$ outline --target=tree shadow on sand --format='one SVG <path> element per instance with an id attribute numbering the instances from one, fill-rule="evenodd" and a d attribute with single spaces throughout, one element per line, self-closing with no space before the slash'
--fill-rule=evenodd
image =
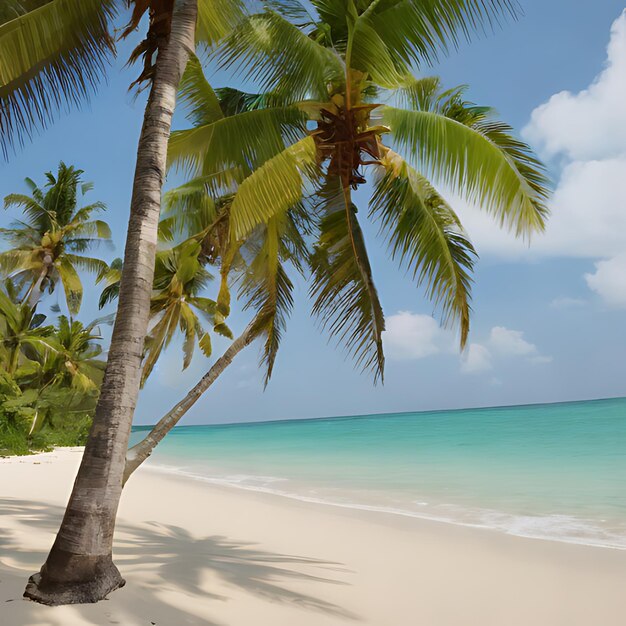
<path id="1" fill-rule="evenodd" d="M 122 522 L 117 525 L 114 555 L 119 567 L 129 580 L 129 587 L 112 595 L 116 605 L 121 602 L 124 613 L 129 611 L 142 618 L 141 623 L 150 624 L 149 615 L 168 613 L 177 624 L 196 624 L 204 626 L 219 626 L 216 622 L 186 612 L 159 599 L 156 592 L 165 589 L 182 593 L 203 604 L 203 609 L 210 608 L 212 602 L 223 602 L 229 600 L 228 596 L 209 592 L 202 585 L 202 579 L 211 574 L 227 585 L 273 603 L 279 603 L 348 620 L 359 619 L 356 615 L 320 597 L 288 588 L 290 584 L 307 583 L 340 585 L 349 584 L 337 579 L 336 575 L 347 571 L 341 564 L 304 557 L 273 553 L 259 549 L 252 543 L 234 541 L 222 536 L 195 537 L 182 528 L 154 523 L 132 525 Z M 26 550 L 18 544 L 16 537 L 0 529 L 0 603 L 18 600 L 27 577 L 41 566 L 46 555 L 41 551 Z M 46 531 L 52 540 L 63 514 L 61 507 L 9 498 L 0 499 L 0 516 L 7 515 L 17 519 L 28 533 L 28 527 Z M 77 606 L 82 618 L 91 621 L 89 607 Z M 133 585 L 134 574 L 146 574 L 141 586 Z M 110 623 L 120 623 L 111 618 Z"/>

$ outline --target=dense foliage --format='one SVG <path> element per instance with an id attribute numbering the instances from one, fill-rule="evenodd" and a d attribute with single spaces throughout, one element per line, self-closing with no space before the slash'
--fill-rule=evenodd
<path id="1" fill-rule="evenodd" d="M 46 173 L 47 184 L 42 190 L 30 178 L 26 181 L 32 195 L 12 194 L 5 198 L 5 206 L 22 208 L 23 218 L 0 230 L 0 235 L 10 245 L 0 256 L 3 281 L 0 287 L 0 454 L 16 453 L 23 454 L 57 445 L 82 445 L 86 439 L 104 370 L 100 333 L 96 322 L 85 324 L 74 317 L 79 311 L 82 298 L 82 285 L 78 271 L 104 272 L 108 267 L 104 261 L 82 254 L 111 237 L 106 222 L 92 219 L 92 214 L 106 208 L 99 202 L 79 207 L 79 197 L 92 187 L 82 181 L 82 171 L 61 163 L 56 175 Z M 60 284 L 64 289 L 69 316 L 61 314 L 58 304 L 47 305 L 45 296 L 52 295 Z"/>

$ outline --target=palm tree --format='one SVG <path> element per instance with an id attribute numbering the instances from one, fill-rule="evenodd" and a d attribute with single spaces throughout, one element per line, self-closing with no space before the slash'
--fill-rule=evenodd
<path id="1" fill-rule="evenodd" d="M 61 162 L 56 176 L 50 172 L 46 173 L 47 183 L 44 189 L 39 188 L 30 178 L 25 179 L 32 195 L 12 194 L 5 197 L 5 208 L 15 207 L 23 209 L 26 221 L 15 221 L 9 229 L 0 229 L 0 234 L 8 242 L 10 250 L 0 253 L 0 266 L 19 285 L 26 289 L 26 299 L 31 308 L 35 307 L 45 290 L 52 292 L 59 281 L 63 286 L 70 314 L 77 314 L 82 301 L 83 289 L 78 270 L 101 272 L 107 268 L 106 262 L 96 258 L 84 256 L 82 253 L 111 238 L 111 232 L 106 222 L 93 218 L 93 214 L 106 209 L 104 203 L 96 202 L 82 207 L 78 206 L 79 188 L 82 195 L 92 188 L 91 184 L 82 182 L 82 171 Z"/>
<path id="2" fill-rule="evenodd" d="M 507 2 L 343 2 L 339 0 L 311 0 L 315 15 L 296 0 L 271 3 L 277 9 L 248 17 L 223 45 L 219 55 L 225 68 L 235 64 L 247 79 L 260 79 L 264 94 L 248 94 L 230 90 L 215 93 L 202 76 L 198 62 L 190 61 L 181 90 L 190 107 L 193 129 L 172 133 L 168 159 L 189 169 L 194 179 L 176 191 L 185 217 L 193 204 L 208 203 L 236 180 L 237 188 L 228 210 L 228 240 L 236 245 L 262 224 L 275 224 L 304 202 L 317 226 L 317 240 L 310 260 L 313 312 L 321 318 L 321 325 L 346 345 L 360 367 L 373 370 L 375 380 L 384 376 L 383 336 L 384 320 L 352 191 L 370 180 L 374 187 L 367 215 L 378 224 L 392 254 L 441 309 L 444 322 L 458 324 L 461 349 L 465 346 L 469 331 L 472 272 L 476 253 L 457 215 L 428 177 L 476 202 L 517 235 L 527 236 L 544 228 L 548 192 L 543 167 L 528 146 L 515 138 L 509 126 L 496 120 L 491 110 L 465 101 L 463 87 L 443 91 L 437 78 L 413 78 L 410 64 L 429 65 L 446 46 L 499 12 L 511 10 Z M 258 333 L 257 317 L 182 400 L 160 419 L 147 437 L 128 452 L 125 479 L 147 458 L 158 443 Z M 269 282 L 277 285 L 285 269 L 266 258 L 264 264 Z M 268 327 L 266 347 L 273 344 L 272 365 L 279 336 Z M 287 303 L 292 295 L 283 277 L 279 300 Z M 383 103 L 398 102 L 406 109 Z"/>
<path id="3" fill-rule="evenodd" d="M 142 387 L 150 375 L 164 348 L 168 347 L 179 328 L 185 337 L 183 345 L 183 370 L 189 366 L 193 357 L 196 343 L 207 358 L 211 355 L 211 339 L 208 331 L 203 328 L 199 316 L 203 317 L 214 327 L 218 326 L 216 322 L 217 307 L 216 302 L 201 295 L 206 288 L 212 277 L 200 260 L 200 244 L 194 240 L 187 240 L 177 246 L 157 253 L 150 310 L 150 329 L 145 344 L 141 383 Z M 109 270 L 103 273 L 97 282 L 103 281 L 106 283 L 99 300 L 100 309 L 118 297 L 122 263 L 120 259 L 116 259 Z M 224 324 L 220 324 L 218 330 L 227 337 L 232 338 L 232 334 Z"/>
<path id="4" fill-rule="evenodd" d="M 229 195 L 214 201 L 204 191 L 205 180 L 195 180 L 167 193 L 166 202 L 170 216 L 165 218 L 162 230 L 170 234 L 177 228 L 189 238 L 185 241 L 200 244 L 199 261 L 219 267 L 221 282 L 213 317 L 214 331 L 230 335 L 224 320 L 230 311 L 230 283 L 235 281 L 239 285 L 238 294 L 244 310 L 251 310 L 254 316 L 242 334 L 235 339 L 188 394 L 160 419 L 144 438 L 128 451 L 123 482 L 147 459 L 158 444 L 230 364 L 237 354 L 259 337 L 264 337 L 261 353 L 261 365 L 265 368 L 265 385 L 271 377 L 282 335 L 293 305 L 293 284 L 288 273 L 288 266 L 303 274 L 308 250 L 302 233 L 307 233 L 309 217 L 301 204 L 297 203 L 289 210 L 256 227 L 244 241 L 232 241 L 229 237 L 228 220 L 233 197 Z"/>
<path id="5" fill-rule="evenodd" d="M 107 370 L 82 462 L 62 524 L 50 554 L 40 572 L 31 577 L 25 595 L 41 603 L 58 604 L 98 601 L 125 583 L 111 558 L 115 518 L 122 487 L 125 455 L 138 393 L 143 347 L 147 331 L 162 185 L 165 178 L 166 152 L 178 86 L 190 51 L 199 43 L 210 46 L 226 34 L 242 14 L 239 2 L 231 0 L 132 1 L 133 12 L 124 36 L 137 29 L 145 12 L 149 11 L 148 33 L 130 59 L 144 58 L 140 81 L 150 86 L 138 148 L 117 314 L 108 355 Z M 15 59 L 17 68 L 6 78 L 0 74 L 0 102 L 11 117 L 3 117 L 0 132 L 4 143 L 11 132 L 19 138 L 50 118 L 50 103 L 80 100 L 94 83 L 111 48 L 110 23 L 116 11 L 116 0 L 54 0 L 0 26 L 0 58 Z M 87 29 L 88 20 L 73 20 L 84 9 L 90 12 L 97 29 Z"/>
<path id="6" fill-rule="evenodd" d="M 216 302 L 201 295 L 211 280 L 212 276 L 202 263 L 200 257 L 201 245 L 191 238 L 172 248 L 157 253 L 150 310 L 150 329 L 146 341 L 141 380 L 141 386 L 145 384 L 162 352 L 171 342 L 179 328 L 184 335 L 183 352 L 183 370 L 190 366 L 196 343 L 207 358 L 211 355 L 211 340 L 209 332 L 203 327 L 200 317 L 206 320 L 223 335 L 232 339 L 232 333 L 217 314 Z M 106 303 L 115 299 L 119 291 L 120 269 L 112 268 L 101 277 L 107 282 L 100 299 L 101 309 Z"/>
<path id="7" fill-rule="evenodd" d="M 28 361 L 19 373 L 19 384 L 23 388 L 22 403 L 31 405 L 35 409 L 30 429 L 29 436 L 49 424 L 53 427 L 56 420 L 66 420 L 68 414 L 78 412 L 83 414 L 93 410 L 97 399 L 104 371 L 105 361 L 99 358 L 103 350 L 99 342 L 101 336 L 97 331 L 98 319 L 85 326 L 82 322 L 60 315 L 55 329 L 51 327 L 45 342 L 34 345 L 27 353 Z"/>
<path id="8" fill-rule="evenodd" d="M 16 303 L 16 292 L 11 282 L 7 280 L 5 284 L 6 292 L 0 289 L 0 343 L 2 358 L 1 362 L 4 370 L 12 378 L 16 373 L 26 345 L 35 348 L 49 348 L 51 339 L 52 327 L 43 325 L 46 319 L 45 315 L 37 314 L 34 308 L 27 303 Z"/>
<path id="9" fill-rule="evenodd" d="M 99 358 L 102 353 L 101 336 L 97 329 L 99 321 L 95 320 L 86 326 L 80 321 L 60 315 L 53 335 L 48 343 L 50 348 L 43 355 L 39 356 L 43 385 L 53 384 L 88 391 L 97 391 L 102 380 L 105 362 Z"/>
<path id="10" fill-rule="evenodd" d="M 318 208 L 316 249 L 311 258 L 313 310 L 327 330 L 347 347 L 359 366 L 373 371 L 375 379 L 383 377 L 384 361 L 382 338 L 384 315 L 374 281 L 353 191 L 368 182 L 374 187 L 367 214 L 379 227 L 392 257 L 405 267 L 442 311 L 443 322 L 458 324 L 461 348 L 465 346 L 469 331 L 472 270 L 476 253 L 456 213 L 436 188 L 436 183 L 475 202 L 516 235 L 528 236 L 545 228 L 547 190 L 544 169 L 527 145 L 514 137 L 510 126 L 497 120 L 490 109 L 467 102 L 463 88 L 443 90 L 437 78 L 415 78 L 410 65 L 426 65 L 435 59 L 443 47 L 468 31 L 468 25 L 482 23 L 499 7 L 506 11 L 508 3 L 460 2 L 345 2 L 338 0 L 311 0 L 316 13 L 311 16 L 297 0 L 289 0 L 245 20 L 222 45 L 217 56 L 224 67 L 236 66 L 246 79 L 257 77 L 266 95 L 238 94 L 238 114 L 220 119 L 213 116 L 215 95 L 196 92 L 194 128 L 171 134 L 169 162 L 183 164 L 197 177 L 254 162 L 254 171 L 241 182 L 230 210 L 231 238 L 243 239 L 260 223 L 275 218 L 301 199 L 314 199 Z"/>

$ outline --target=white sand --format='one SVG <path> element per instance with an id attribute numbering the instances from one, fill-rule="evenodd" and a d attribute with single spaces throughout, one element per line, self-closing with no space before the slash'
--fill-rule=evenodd
<path id="1" fill-rule="evenodd" d="M 626 551 L 572 545 L 507 536 L 494 532 L 307 503 L 174 477 L 142 468 L 128 484 L 121 506 L 115 550 L 116 561 L 128 584 L 97 605 L 48 608 L 20 598 L 28 575 L 39 569 L 52 542 L 80 459 L 80 450 L 66 449 L 35 457 L 0 459 L 0 625 L 5 626 L 104 626 L 108 624 L 174 626 L 316 626 L 356 624 L 383 626 L 619 626 L 626 624 Z"/>

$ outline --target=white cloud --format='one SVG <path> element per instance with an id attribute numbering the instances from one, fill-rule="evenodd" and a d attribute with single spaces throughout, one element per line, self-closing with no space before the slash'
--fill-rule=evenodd
<path id="1" fill-rule="evenodd" d="M 599 295 L 611 306 L 618 308 L 626 308 L 626 251 L 608 260 L 604 260 L 600 261 L 595 264 L 596 269 L 595 273 L 591 273 L 585 274 L 585 279 L 590 289 L 591 289 Z"/>
<path id="2" fill-rule="evenodd" d="M 503 356 L 528 356 L 536 353 L 537 349 L 535 345 L 530 343 L 524 339 L 522 331 L 510 330 L 504 327 L 496 326 L 491 329 L 489 340 L 489 346 L 495 352 Z"/>
<path id="3" fill-rule="evenodd" d="M 494 360 L 507 360 L 522 358 L 533 365 L 546 364 L 552 362 L 552 357 L 540 354 L 536 346 L 525 339 L 522 331 L 511 330 L 501 326 L 491 328 L 487 341 L 483 343 L 472 343 L 466 352 L 461 358 L 461 372 L 468 374 L 484 372 L 493 369 Z"/>
<path id="4" fill-rule="evenodd" d="M 589 285 L 610 303 L 621 306 L 619 279 L 610 271 L 621 263 L 616 259 L 626 248 L 626 79 L 626 11 L 612 25 L 605 66 L 587 88 L 577 93 L 565 91 L 556 94 L 534 110 L 522 134 L 544 158 L 555 159 L 560 168 L 553 197 L 550 201 L 551 216 L 544 234 L 535 236 L 530 247 L 499 228 L 489 216 L 463 202 L 455 204 L 470 235 L 480 253 L 512 258 L 572 257 L 610 260 L 598 262 L 596 274 L 587 279 Z M 610 280 L 616 288 L 608 288 L 605 282 Z"/>
<path id="5" fill-rule="evenodd" d="M 442 328 L 432 316 L 406 311 L 400 311 L 386 319 L 387 328 L 383 335 L 385 353 L 390 360 L 418 360 L 442 353 L 458 354 L 458 348 L 455 342 L 453 333 Z M 489 333 L 485 342 L 472 342 L 460 356 L 460 371 L 465 374 L 475 374 L 492 370 L 495 362 L 524 358 L 530 364 L 550 363 L 552 357 L 540 354 L 536 346 L 525 339 L 523 331 L 511 330 L 503 326 L 494 326 Z"/>
<path id="6" fill-rule="evenodd" d="M 533 110 L 530 123 L 525 130 L 526 137 L 548 157 L 561 154 L 573 161 L 606 159 L 624 154 L 626 143 L 626 80 L 626 11 L 612 25 L 605 68 L 588 88 L 576 94 L 566 91 L 554 94 L 548 102 Z"/>
<path id="7" fill-rule="evenodd" d="M 386 330 L 383 334 L 383 339 L 387 356 L 392 359 L 399 360 L 415 360 L 424 358 L 438 353 L 449 348 L 451 337 L 439 325 L 435 319 L 428 315 L 418 314 L 407 311 L 401 311 L 387 318 L 386 323 Z"/>
<path id="8" fill-rule="evenodd" d="M 461 358 L 461 372 L 468 374 L 481 373 L 492 369 L 492 356 L 489 350 L 481 344 L 477 343 L 471 343 Z"/>
<path id="9" fill-rule="evenodd" d="M 584 300 L 579 298 L 565 297 L 559 297 L 554 299 L 550 303 L 550 308 L 557 309 L 565 309 L 578 308 L 584 306 L 587 302 Z"/>

